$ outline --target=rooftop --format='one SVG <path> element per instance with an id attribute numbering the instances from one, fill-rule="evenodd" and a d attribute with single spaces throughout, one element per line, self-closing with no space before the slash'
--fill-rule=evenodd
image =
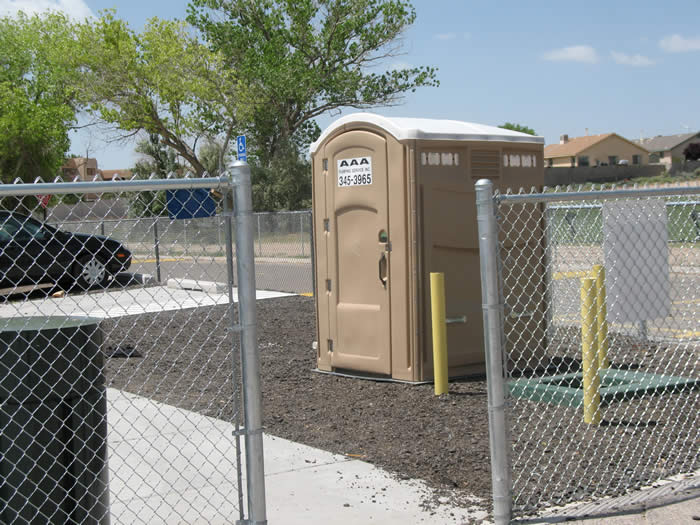
<path id="1" fill-rule="evenodd" d="M 640 145 L 651 152 L 664 151 L 668 151 L 692 138 L 697 136 L 700 140 L 700 133 L 695 132 L 693 133 L 689 133 L 664 136 L 659 135 L 655 137 L 638 139 L 634 140 L 636 144 Z"/>
<path id="2" fill-rule="evenodd" d="M 579 137 L 573 137 L 568 139 L 565 143 L 553 144 L 547 145 L 544 150 L 544 158 L 562 157 L 575 156 L 582 151 L 607 138 L 615 134 L 613 133 L 605 133 L 607 134 L 591 135 Z"/>
<path id="3" fill-rule="evenodd" d="M 354 113 L 340 118 L 331 124 L 310 147 L 310 152 L 314 153 L 323 141 L 335 131 L 349 125 L 355 127 L 358 122 L 376 126 L 386 131 L 400 141 L 413 140 L 495 141 L 544 144 L 544 138 L 493 126 L 462 121 L 418 118 L 408 118 L 386 117 L 371 113 Z"/>
<path id="4" fill-rule="evenodd" d="M 579 137 L 572 137 L 562 144 L 562 143 L 547 145 L 544 149 L 544 158 L 553 158 L 577 156 L 577 155 L 598 143 L 610 137 L 614 136 L 637 147 L 641 150 L 646 149 L 637 144 L 615 133 L 604 133 L 606 134 L 590 135 Z"/>

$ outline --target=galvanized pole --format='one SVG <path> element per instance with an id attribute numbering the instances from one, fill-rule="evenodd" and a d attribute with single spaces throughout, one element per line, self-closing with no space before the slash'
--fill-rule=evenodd
<path id="1" fill-rule="evenodd" d="M 315 262 L 314 229 L 314 221 L 313 212 L 309 210 L 310 230 L 310 234 L 309 238 L 310 242 L 311 273 L 312 281 L 312 293 L 315 298 L 316 294 L 316 273 Z"/>
<path id="2" fill-rule="evenodd" d="M 305 253 L 304 243 L 303 222 L 304 215 L 300 213 L 299 218 L 300 216 L 300 231 L 301 253 L 302 257 L 304 257 Z"/>
<path id="3" fill-rule="evenodd" d="M 500 299 L 498 264 L 498 230 L 495 205 L 493 197 L 493 183 L 487 179 L 481 179 L 476 184 L 477 218 L 478 225 L 485 351 L 487 379 L 488 409 L 494 519 L 497 525 L 504 525 L 510 522 L 512 508 L 511 482 L 505 404 L 505 388 L 503 358 L 503 305 Z"/>
<path id="4" fill-rule="evenodd" d="M 157 282 L 161 282 L 161 265 L 159 249 L 158 223 L 158 217 L 154 217 L 154 246 L 156 266 L 156 274 Z"/>
<path id="5" fill-rule="evenodd" d="M 227 267 L 228 290 L 229 300 L 229 319 L 231 330 L 236 330 L 239 326 L 236 320 L 234 308 L 235 302 L 233 292 L 235 285 L 233 264 L 233 236 L 232 225 L 233 187 L 223 193 L 223 218 L 225 225 L 226 244 L 225 248 Z M 240 403 L 237 395 L 239 391 L 236 382 L 240 379 L 239 368 L 240 364 L 239 353 L 235 351 L 235 337 L 232 333 L 232 344 L 234 348 L 232 355 L 232 376 L 233 380 L 234 426 L 235 431 L 237 478 L 238 496 L 239 522 L 243 522 L 244 512 L 242 486 L 240 412 Z"/>
<path id="6" fill-rule="evenodd" d="M 239 320 L 241 328 L 241 357 L 245 430 L 245 441 L 248 507 L 248 523 L 258 525 L 267 524 L 266 513 L 262 424 L 262 399 L 259 358 L 256 335 L 256 300 L 254 254 L 254 237 L 250 169 L 246 162 L 236 161 L 232 164 L 231 172 L 235 198 L 236 250 L 236 257 L 238 280 Z"/>

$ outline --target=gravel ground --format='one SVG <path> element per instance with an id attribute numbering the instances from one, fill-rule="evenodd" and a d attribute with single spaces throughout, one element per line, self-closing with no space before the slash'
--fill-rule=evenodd
<path id="1" fill-rule="evenodd" d="M 485 379 L 479 378 L 451 381 L 449 396 L 434 397 L 432 385 L 414 385 L 347 378 L 313 372 L 315 356 L 311 346 L 316 331 L 313 298 L 290 297 L 258 301 L 258 333 L 263 379 L 264 425 L 267 433 L 376 464 L 402 478 L 418 478 L 444 493 L 471 495 L 485 499 L 485 505 L 490 505 L 489 445 Z M 511 408 L 515 494 L 519 510 L 528 511 L 545 503 L 560 503 L 617 494 L 671 474 L 699 468 L 698 391 L 691 394 L 671 394 L 621 402 L 605 409 L 603 426 L 594 428 L 581 424 L 579 410 L 519 400 Z M 109 385 L 207 415 L 228 419 L 233 409 L 227 306 L 221 306 L 121 318 L 104 322 L 106 339 L 107 371 Z M 653 369 L 652 361 L 665 358 L 656 347 L 645 354 L 647 368 Z M 695 349 L 687 349 L 691 358 Z"/>

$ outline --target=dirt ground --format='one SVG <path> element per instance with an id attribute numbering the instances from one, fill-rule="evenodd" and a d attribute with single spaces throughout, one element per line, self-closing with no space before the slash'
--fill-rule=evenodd
<path id="1" fill-rule="evenodd" d="M 313 298 L 293 297 L 258 301 L 258 340 L 261 353 L 265 431 L 270 434 L 367 461 L 405 478 L 420 478 L 436 489 L 452 489 L 484 499 L 484 506 L 490 506 L 491 486 L 486 388 L 485 378 L 451 381 L 449 395 L 434 397 L 432 384 L 414 385 L 347 378 L 313 372 L 316 353 L 312 350 L 315 328 Z M 515 445 L 513 456 L 516 505 L 524 512 L 546 503 L 557 504 L 616 494 L 668 475 L 698 468 L 698 391 L 619 402 L 604 412 L 604 424 L 594 429 L 582 424 L 578 410 L 519 400 L 509 408 Z M 103 322 L 106 335 L 107 372 L 109 385 L 210 416 L 229 419 L 232 413 L 231 344 L 226 306 L 127 317 Z M 687 349 L 691 364 L 694 349 Z"/>

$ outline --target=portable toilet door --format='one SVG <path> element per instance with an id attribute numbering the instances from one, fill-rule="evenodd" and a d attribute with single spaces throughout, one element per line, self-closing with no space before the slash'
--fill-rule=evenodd
<path id="1" fill-rule="evenodd" d="M 387 139 L 379 134 L 364 130 L 354 130 L 339 135 L 325 144 L 321 156 L 321 176 L 315 178 L 315 196 L 317 201 L 323 200 L 324 213 L 320 214 L 317 205 L 315 221 L 323 221 L 323 242 L 317 244 L 325 248 L 326 254 L 317 253 L 319 275 L 325 275 L 325 289 L 318 290 L 319 300 L 323 294 L 326 300 L 319 301 L 318 308 L 328 308 L 327 315 L 318 315 L 319 322 L 327 319 L 327 326 L 319 327 L 320 338 L 319 347 L 330 354 L 331 369 L 348 369 L 384 375 L 391 375 L 391 315 L 390 300 L 391 276 L 389 271 L 391 254 L 391 235 L 389 217 Z"/>

